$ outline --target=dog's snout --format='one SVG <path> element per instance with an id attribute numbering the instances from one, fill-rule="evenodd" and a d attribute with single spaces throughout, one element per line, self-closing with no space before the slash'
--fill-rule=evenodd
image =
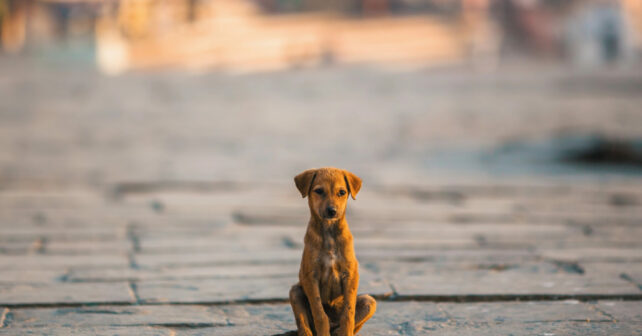
<path id="1" fill-rule="evenodd" d="M 336 208 L 332 206 L 328 206 L 326 209 L 326 217 L 327 217 L 331 218 L 336 216 L 337 212 Z"/>

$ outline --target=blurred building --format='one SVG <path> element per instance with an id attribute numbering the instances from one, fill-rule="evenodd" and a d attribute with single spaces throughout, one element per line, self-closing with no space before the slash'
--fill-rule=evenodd
<path id="1" fill-rule="evenodd" d="M 165 67 L 220 68 L 254 70 L 312 66 L 331 63 L 381 63 L 407 65 L 430 65 L 469 62 L 477 66 L 493 66 L 503 54 L 515 52 L 530 56 L 563 58 L 581 64 L 590 65 L 635 60 L 642 44 L 642 0 L 289 0 L 0 0 L 0 33 L 3 51 L 12 53 L 28 50 L 30 46 L 57 43 L 71 38 L 88 37 L 94 41 L 97 64 L 106 72 L 116 73 L 130 69 Z"/>

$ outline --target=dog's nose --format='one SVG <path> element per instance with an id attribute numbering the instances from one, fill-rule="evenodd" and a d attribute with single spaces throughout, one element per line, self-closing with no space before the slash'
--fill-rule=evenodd
<path id="1" fill-rule="evenodd" d="M 331 206 L 328 206 L 326 209 L 326 216 L 331 218 L 336 216 L 337 212 L 335 207 Z"/>

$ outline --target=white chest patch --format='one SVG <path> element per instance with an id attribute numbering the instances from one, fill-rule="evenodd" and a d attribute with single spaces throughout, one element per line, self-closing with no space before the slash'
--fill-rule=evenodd
<path id="1" fill-rule="evenodd" d="M 336 261 L 336 258 L 334 254 L 332 253 L 329 254 L 323 257 L 324 266 L 329 268 L 333 268 Z"/>
<path id="2" fill-rule="evenodd" d="M 322 257 L 322 264 L 324 277 L 327 279 L 334 278 L 336 278 L 338 274 L 338 270 L 336 268 L 337 262 L 337 258 L 335 254 L 333 253 L 329 253 Z"/>

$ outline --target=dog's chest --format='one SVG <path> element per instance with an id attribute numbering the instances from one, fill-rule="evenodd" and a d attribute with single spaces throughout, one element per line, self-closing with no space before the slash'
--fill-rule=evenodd
<path id="1" fill-rule="evenodd" d="M 326 236 L 324 240 L 324 245 L 320 255 L 318 267 L 319 267 L 320 283 L 321 295 L 324 302 L 330 302 L 342 294 L 341 274 L 342 270 L 340 267 L 343 257 L 340 251 L 337 247 L 334 239 Z"/>

